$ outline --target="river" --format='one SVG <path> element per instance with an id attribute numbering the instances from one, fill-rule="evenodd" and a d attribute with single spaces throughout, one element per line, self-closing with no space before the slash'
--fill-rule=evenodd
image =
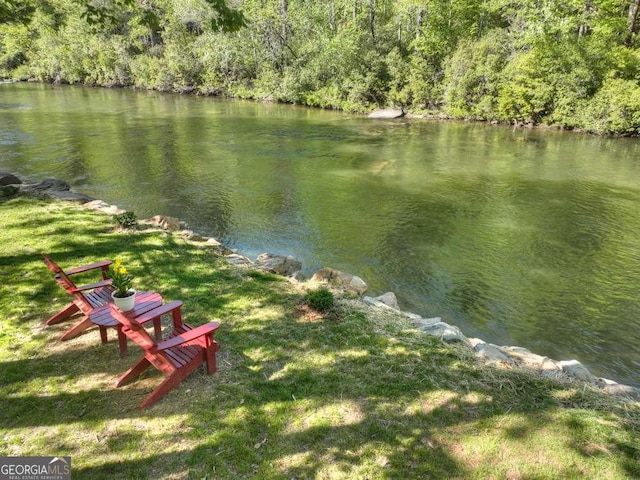
<path id="1" fill-rule="evenodd" d="M 291 255 L 302 261 L 306 275 L 326 265 L 358 275 L 370 285 L 370 296 L 395 291 L 402 309 L 457 325 L 467 334 L 501 345 L 518 345 L 558 360 L 577 358 L 595 374 L 632 385 L 640 386 L 640 140 L 599 138 L 577 133 L 415 119 L 373 120 L 343 113 L 292 106 L 148 92 L 20 83 L 0 85 L 0 169 L 35 180 L 52 176 L 67 180 L 75 190 L 137 212 L 139 218 L 160 214 L 179 217 L 197 231 L 215 237 L 252 258 L 263 252 Z"/>

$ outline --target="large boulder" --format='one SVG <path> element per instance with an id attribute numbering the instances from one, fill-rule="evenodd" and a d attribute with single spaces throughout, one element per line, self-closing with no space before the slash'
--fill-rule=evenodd
<path id="1" fill-rule="evenodd" d="M 68 183 L 62 180 L 55 178 L 48 178 L 39 182 L 31 184 L 19 184 L 19 194 L 31 196 L 43 199 L 56 199 L 70 201 L 76 201 L 80 203 L 85 203 L 94 200 L 90 197 L 83 194 L 71 191 Z"/>
<path id="2" fill-rule="evenodd" d="M 605 393 L 619 397 L 629 399 L 636 401 L 640 401 L 640 389 L 632 386 L 620 384 L 612 380 L 604 378 L 597 378 L 595 384 L 605 392 Z"/>
<path id="3" fill-rule="evenodd" d="M 499 347 L 493 344 L 487 343 L 480 339 L 473 338 L 475 339 L 470 339 L 471 344 L 477 357 L 490 364 L 510 364 L 514 363 L 512 359 Z"/>
<path id="4" fill-rule="evenodd" d="M 368 285 L 361 278 L 351 274 L 330 268 L 322 268 L 313 274 L 311 281 L 327 283 L 333 286 L 340 288 L 357 295 L 362 295 L 366 292 Z"/>
<path id="5" fill-rule="evenodd" d="M 301 270 L 302 268 L 302 263 L 291 256 L 278 255 L 269 253 L 262 253 L 256 258 L 255 266 L 265 271 L 279 275 L 289 276 Z"/>
<path id="6" fill-rule="evenodd" d="M 168 231 L 173 232 L 179 231 L 183 225 L 181 221 L 177 218 L 163 215 L 157 215 L 148 219 L 142 220 L 140 223 L 156 226 Z"/>
<path id="7" fill-rule="evenodd" d="M 398 303 L 397 298 L 394 292 L 387 292 L 383 294 L 374 299 L 382 303 L 395 310 L 400 311 L 400 308 Z"/>
<path id="8" fill-rule="evenodd" d="M 628 398 L 636 401 L 640 401 L 640 389 L 631 386 L 620 384 L 615 383 L 606 385 L 603 389 L 606 393 L 619 397 Z"/>
<path id="9" fill-rule="evenodd" d="M 563 372 L 570 376 L 589 383 L 596 384 L 596 377 L 589 372 L 589 371 L 583 364 L 576 360 L 569 360 L 567 361 L 561 361 L 557 362 L 558 366 L 562 369 Z"/>
<path id="10" fill-rule="evenodd" d="M 405 113 L 402 109 L 381 109 L 371 112 L 368 116 L 368 118 L 377 119 L 392 119 L 404 117 Z"/>
<path id="11" fill-rule="evenodd" d="M 83 204 L 83 208 L 91 209 L 100 211 L 107 214 L 116 215 L 122 214 L 126 213 L 126 210 L 120 208 L 115 205 L 111 205 L 101 200 L 94 200 Z"/>
<path id="12" fill-rule="evenodd" d="M 206 243 L 208 246 L 212 246 L 218 248 L 223 246 L 223 244 L 219 241 L 216 239 L 212 237 L 206 239 Z"/>
<path id="13" fill-rule="evenodd" d="M 70 190 L 62 191 L 50 190 L 46 190 L 36 195 L 40 198 L 49 199 L 53 199 L 76 202 L 83 204 L 93 200 L 93 198 L 84 194 L 80 193 Z"/>
<path id="14" fill-rule="evenodd" d="M 46 178 L 39 182 L 31 184 L 22 184 L 20 187 L 20 191 L 27 194 L 32 193 L 41 192 L 49 190 L 58 191 L 69 191 L 71 186 L 65 181 L 60 179 L 54 178 Z"/>
<path id="15" fill-rule="evenodd" d="M 450 325 L 444 322 L 426 323 L 422 325 L 418 325 L 421 331 L 422 331 L 429 335 L 438 337 L 447 343 L 451 343 L 460 342 L 469 345 L 471 344 L 465 335 L 461 331 L 458 327 Z"/>
<path id="16" fill-rule="evenodd" d="M 362 301 L 366 304 L 375 307 L 380 307 L 398 311 L 400 312 L 395 294 L 392 292 L 388 292 L 380 296 L 376 297 L 363 296 Z M 416 318 L 420 318 L 420 316 L 416 316 Z"/>
<path id="17" fill-rule="evenodd" d="M 524 366 L 541 370 L 552 371 L 558 371 L 563 369 L 556 362 L 547 357 L 536 354 L 523 347 L 512 346 L 503 347 L 503 351 L 513 360 L 519 364 Z"/>
<path id="18" fill-rule="evenodd" d="M 418 329 L 422 330 L 427 329 L 437 324 L 442 322 L 441 317 L 422 318 L 418 316 L 416 317 L 412 317 L 411 319 L 413 323 Z"/>
<path id="19" fill-rule="evenodd" d="M 19 178 L 12 174 L 4 172 L 0 172 L 0 186 L 15 185 L 24 183 L 19 179 Z"/>
<path id="20" fill-rule="evenodd" d="M 191 230 L 187 229 L 179 231 L 179 235 L 188 240 L 194 242 L 201 242 L 205 241 L 205 238 L 200 234 Z"/>
<path id="21" fill-rule="evenodd" d="M 251 260 L 244 256 L 234 253 L 231 254 L 223 256 L 227 262 L 233 265 L 240 266 L 249 266 L 253 265 L 251 261 Z"/>

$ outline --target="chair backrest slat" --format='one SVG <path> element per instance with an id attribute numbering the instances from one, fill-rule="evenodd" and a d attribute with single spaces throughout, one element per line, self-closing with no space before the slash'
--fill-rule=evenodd
<path id="1" fill-rule="evenodd" d="M 75 294 L 70 290 L 77 288 L 75 283 L 71 280 L 61 267 L 56 264 L 49 256 L 43 253 L 42 255 L 44 262 L 49 269 L 55 274 L 55 278 L 58 283 L 70 294 Z"/>
<path id="2" fill-rule="evenodd" d="M 45 264 L 50 271 L 57 275 L 58 273 L 62 271 L 61 267 L 58 266 L 55 262 L 51 260 L 49 256 L 43 253 L 42 252 L 43 259 Z"/>
<path id="3" fill-rule="evenodd" d="M 56 276 L 56 281 L 70 294 L 74 295 L 80 293 L 72 291 L 77 288 L 76 284 L 68 277 L 64 271 L 60 270 Z"/>

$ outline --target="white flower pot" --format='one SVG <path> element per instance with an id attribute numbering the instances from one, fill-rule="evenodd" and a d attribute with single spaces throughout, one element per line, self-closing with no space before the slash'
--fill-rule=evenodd
<path id="1" fill-rule="evenodd" d="M 130 295 L 126 297 L 119 297 L 115 296 L 116 292 L 112 292 L 111 296 L 115 304 L 120 310 L 124 312 L 129 311 L 133 309 L 135 304 L 135 298 L 136 290 L 129 290 Z"/>

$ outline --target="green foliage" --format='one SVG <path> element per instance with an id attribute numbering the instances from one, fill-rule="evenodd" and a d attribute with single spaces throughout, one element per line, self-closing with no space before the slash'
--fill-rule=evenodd
<path id="1" fill-rule="evenodd" d="M 127 211 L 120 214 L 115 214 L 114 219 L 116 225 L 122 228 L 135 228 L 138 224 L 138 220 L 135 212 L 131 211 Z"/>
<path id="2" fill-rule="evenodd" d="M 499 118 L 506 120 L 512 120 L 524 122 L 540 122 L 550 111 L 553 100 L 553 86 L 549 83 L 544 71 L 540 69 L 540 57 L 536 51 L 528 51 L 519 54 L 508 64 L 503 72 L 503 82 L 499 89 L 497 111 Z"/>
<path id="3" fill-rule="evenodd" d="M 152 56 L 139 56 L 131 60 L 129 65 L 131 72 L 134 86 L 142 88 L 153 88 L 161 91 L 169 89 L 170 82 L 165 78 L 162 60 Z"/>
<path id="4" fill-rule="evenodd" d="M 27 26 L 20 24 L 10 24 L 4 25 L 0 24 L 0 75 L 5 76 L 15 76 L 14 72 L 18 71 L 22 65 L 27 62 L 27 52 L 29 48 L 31 40 L 31 35 Z"/>
<path id="5" fill-rule="evenodd" d="M 133 276 L 122 263 L 122 259 L 118 258 L 109 266 L 108 270 L 106 273 L 107 277 L 112 280 L 112 286 L 114 287 L 117 297 L 123 298 L 129 295 L 129 292 L 133 284 Z"/>
<path id="6" fill-rule="evenodd" d="M 9 198 L 13 197 L 14 195 L 18 193 L 19 189 L 17 186 L 13 185 L 3 185 L 1 186 L 0 187 L 0 202 L 4 201 Z"/>
<path id="7" fill-rule="evenodd" d="M 589 131 L 600 134 L 611 134 L 634 135 L 640 134 L 640 87 L 636 81 L 608 77 L 601 88 L 586 104 L 581 115 L 581 122 Z"/>
<path id="8" fill-rule="evenodd" d="M 247 21 L 243 13 L 239 10 L 228 7 L 226 0 L 204 0 L 212 7 L 216 14 L 210 20 L 211 28 L 215 31 L 230 32 L 234 32 L 247 25 Z"/>
<path id="9" fill-rule="evenodd" d="M 113 28 L 122 22 L 122 12 L 133 13 L 142 9 L 145 13 L 138 19 L 148 26 L 158 25 L 161 21 L 161 15 L 148 6 L 157 2 L 138 2 L 134 0 L 112 0 L 108 2 L 96 2 L 89 0 L 71 0 L 74 11 L 78 12 L 81 18 L 89 24 L 99 28 Z M 215 31 L 232 32 L 246 26 L 246 19 L 240 10 L 230 7 L 227 0 L 200 0 L 198 3 L 207 8 L 211 14 L 208 23 L 211 29 Z M 29 21 L 37 10 L 48 10 L 54 8 L 48 1 L 22 0 L 0 0 L 0 23 L 24 23 Z M 183 4 L 188 2 L 178 0 L 171 3 Z"/>
<path id="10" fill-rule="evenodd" d="M 131 84 L 131 74 L 129 64 L 130 58 L 126 50 L 126 46 L 121 36 L 112 36 L 105 41 L 101 41 L 94 37 L 85 45 L 85 55 L 82 59 L 82 71 L 85 72 L 82 82 L 89 85 L 116 86 L 123 86 Z"/>
<path id="11" fill-rule="evenodd" d="M 7 0 L 0 3 L 0 74 L 4 77 L 107 86 L 133 86 L 168 91 L 219 94 L 365 112 L 376 106 L 399 105 L 410 111 L 443 112 L 453 117 L 553 124 L 568 128 L 586 127 L 594 131 L 627 134 L 635 128 L 625 121 L 613 121 L 599 103 L 615 94 L 611 85 L 598 96 L 607 78 L 639 82 L 640 66 L 635 33 L 629 31 L 626 10 L 613 0 L 559 3 L 551 0 L 508 0 L 490 1 L 411 0 L 387 1 L 322 0 L 315 2 L 295 2 L 279 0 L 245 0 L 239 3 L 221 0 L 114 0 L 110 2 Z M 604 114 L 604 118 L 587 118 L 582 111 L 588 105 L 589 112 Z M 634 108 L 631 99 L 624 109 Z"/>
<path id="12" fill-rule="evenodd" d="M 325 287 L 309 291 L 304 295 L 304 300 L 310 307 L 319 312 L 323 313 L 327 313 L 333 310 L 335 305 L 335 299 L 333 293 Z"/>
<path id="13" fill-rule="evenodd" d="M 385 58 L 386 66 L 389 77 L 388 88 L 389 86 L 388 100 L 391 105 L 397 105 L 406 106 L 411 104 L 411 93 L 407 87 L 408 83 L 408 72 L 410 64 L 407 58 L 403 55 L 399 48 L 396 47 L 389 52 Z"/>
<path id="14" fill-rule="evenodd" d="M 0 0 L 0 24 L 9 23 L 26 23 L 35 10 L 35 6 L 33 1 L 25 0 Z"/>
<path id="15" fill-rule="evenodd" d="M 498 118 L 496 107 L 498 96 L 502 83 L 501 73 L 507 63 L 511 52 L 509 46 L 509 36 L 503 29 L 497 29 L 488 33 L 478 41 L 467 40 L 461 41 L 456 50 L 446 63 L 444 83 L 444 90 L 445 112 L 450 116 L 459 118 L 490 119 Z"/>

